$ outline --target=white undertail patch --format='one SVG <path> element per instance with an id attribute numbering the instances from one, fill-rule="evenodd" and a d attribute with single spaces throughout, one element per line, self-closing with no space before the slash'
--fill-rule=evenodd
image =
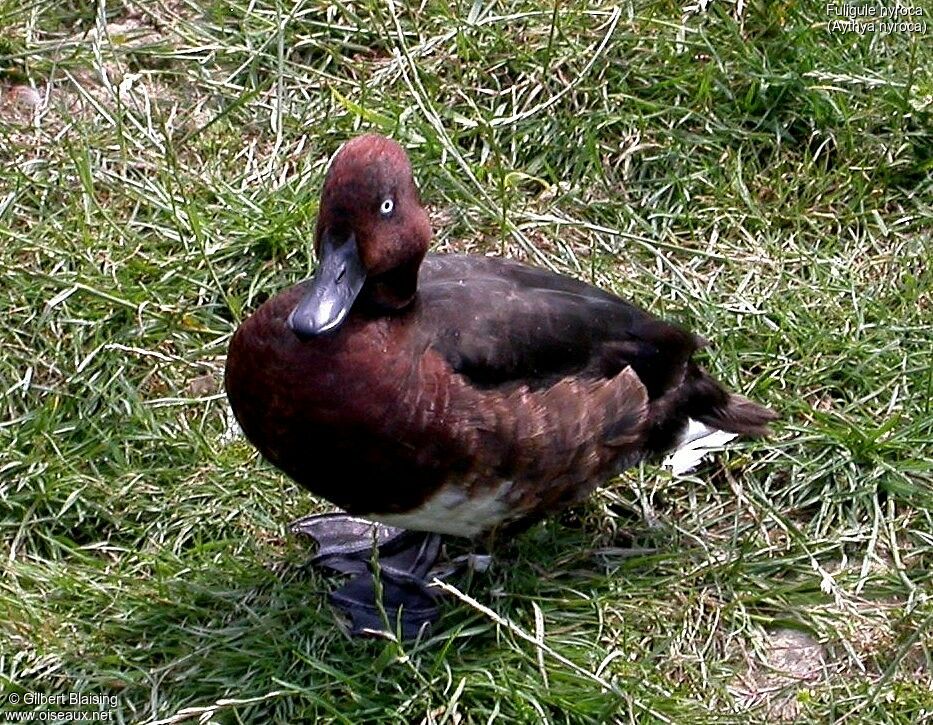
<path id="1" fill-rule="evenodd" d="M 737 434 L 713 428 L 693 419 L 688 419 L 688 424 L 678 440 L 674 451 L 663 460 L 662 466 L 669 468 L 675 476 L 683 475 L 695 469 L 703 459 L 718 450 L 737 437 Z"/>

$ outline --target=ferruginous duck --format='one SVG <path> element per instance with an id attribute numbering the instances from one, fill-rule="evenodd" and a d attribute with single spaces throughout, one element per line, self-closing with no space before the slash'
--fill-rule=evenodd
<path id="1" fill-rule="evenodd" d="M 319 541 L 317 562 L 354 577 L 331 597 L 351 616 L 354 631 L 383 627 L 369 565 L 374 541 L 379 550 L 384 609 L 409 637 L 438 612 L 434 596 L 424 580 L 438 555 L 439 534 L 474 538 L 487 543 L 515 532 L 589 495 L 600 483 L 643 460 L 664 456 L 687 438 L 719 431 L 750 436 L 763 436 L 775 413 L 727 390 L 691 358 L 705 340 L 590 284 L 542 269 L 484 256 L 427 253 L 432 233 L 405 151 L 394 140 L 367 134 L 348 142 L 334 157 L 324 182 L 314 242 L 319 265 L 313 277 L 270 298 L 237 329 L 228 351 L 225 384 L 233 412 L 244 433 L 268 461 L 304 487 L 347 512 L 302 518 L 294 527 Z"/>

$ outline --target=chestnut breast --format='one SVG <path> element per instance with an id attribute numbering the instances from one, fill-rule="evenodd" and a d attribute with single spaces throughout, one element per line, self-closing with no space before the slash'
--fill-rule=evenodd
<path id="1" fill-rule="evenodd" d="M 448 366 L 421 341 L 408 315 L 369 317 L 353 314 L 335 334 L 302 342 L 287 326 L 287 318 L 306 288 L 301 283 L 266 301 L 236 332 L 229 348 L 225 383 L 231 407 L 245 435 L 268 460 L 306 488 L 353 513 L 406 511 L 424 502 L 445 480 L 466 474 L 469 464 L 468 454 L 449 429 L 451 372 Z"/>

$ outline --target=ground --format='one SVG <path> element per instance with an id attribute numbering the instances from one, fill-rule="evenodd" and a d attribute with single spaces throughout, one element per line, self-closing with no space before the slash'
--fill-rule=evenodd
<path id="1" fill-rule="evenodd" d="M 0 2 L 0 291 L 5 323 L 0 330 L 0 517 L 3 567 L 0 576 L 0 712 L 70 709 L 35 697 L 80 694 L 124 722 L 919 722 L 933 718 L 933 521 L 933 311 L 933 181 L 933 7 L 911 0 L 923 27 L 866 32 L 833 28 L 827 4 L 814 1 L 563 3 L 326 3 L 313 0 L 165 0 Z M 325 599 L 333 584 L 308 568 L 308 546 L 287 534 L 289 519 L 326 507 L 263 462 L 232 426 L 220 384 L 226 347 L 236 325 L 264 298 L 313 270 L 311 238 L 323 168 L 341 142 L 368 129 L 389 134 L 407 146 L 435 229 L 434 248 L 511 256 L 587 279 L 687 325 L 713 341 L 703 360 L 726 383 L 782 413 L 772 439 L 733 446 L 685 478 L 648 465 L 608 482 L 588 503 L 525 534 L 487 574 L 457 579 L 434 634 L 415 644 L 347 639 Z"/>

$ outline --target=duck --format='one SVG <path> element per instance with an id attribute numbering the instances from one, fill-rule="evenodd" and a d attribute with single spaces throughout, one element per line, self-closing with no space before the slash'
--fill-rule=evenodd
<path id="1" fill-rule="evenodd" d="M 270 463 L 307 490 L 342 510 L 298 519 L 292 529 L 318 542 L 315 564 L 353 577 L 330 598 L 350 618 L 354 634 L 400 626 L 403 636 L 413 636 L 437 618 L 437 597 L 427 581 L 437 558 L 440 536 L 464 537 L 490 549 L 550 515 L 585 499 L 602 483 L 640 462 L 665 456 L 698 430 L 754 437 L 766 436 L 776 412 L 724 387 L 692 358 L 706 339 L 591 284 L 548 270 L 489 256 L 429 253 L 433 229 L 418 192 L 409 158 L 400 143 L 375 133 L 348 140 L 334 155 L 324 178 L 314 236 L 317 267 L 312 277 L 269 298 L 233 334 L 226 359 L 225 387 L 230 407 L 244 435 Z"/>

